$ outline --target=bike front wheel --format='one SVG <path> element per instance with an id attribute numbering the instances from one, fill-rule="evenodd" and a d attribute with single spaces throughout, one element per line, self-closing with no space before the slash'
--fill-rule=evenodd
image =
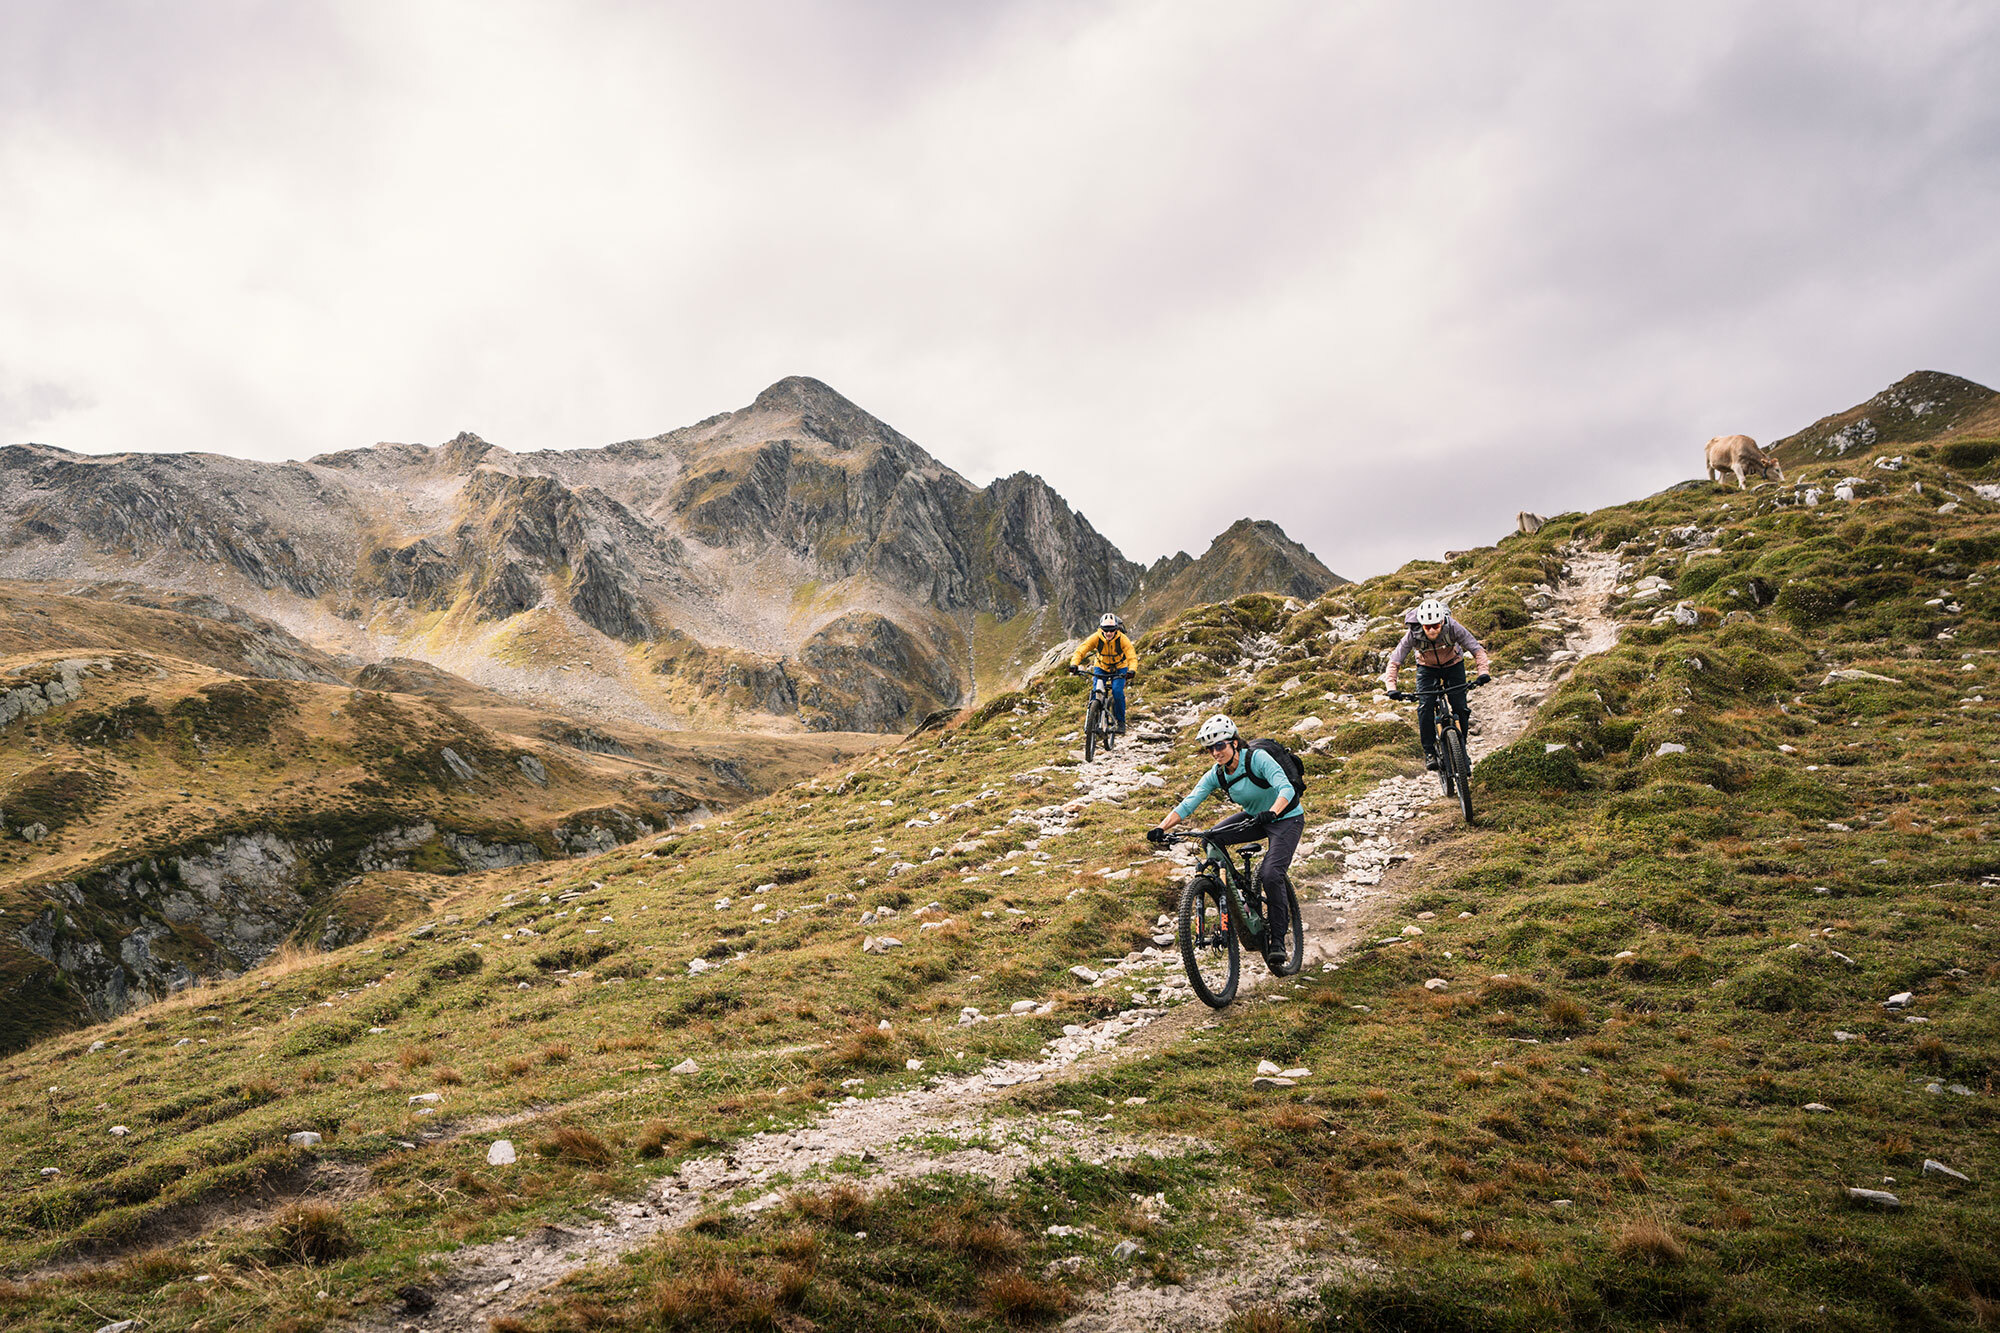
<path id="1" fill-rule="evenodd" d="M 1445 761 L 1441 766 L 1441 771 L 1448 768 L 1455 774 L 1456 793 L 1465 821 L 1470 825 L 1474 820 L 1474 810 L 1470 787 L 1470 764 L 1462 734 L 1454 728 L 1445 732 Z"/>
<path id="2" fill-rule="evenodd" d="M 1084 739 L 1084 756 L 1087 763 L 1094 759 L 1101 717 L 1102 707 L 1101 702 L 1093 700 L 1088 711 Z"/>
<path id="3" fill-rule="evenodd" d="M 1191 879 L 1183 889 L 1179 906 L 1177 937 L 1184 965 L 1192 989 L 1205 1004 L 1217 1010 L 1230 1004 L 1236 992 L 1240 973 L 1240 947 L 1228 920 L 1226 895 L 1221 883 L 1212 876 L 1200 875 Z"/>

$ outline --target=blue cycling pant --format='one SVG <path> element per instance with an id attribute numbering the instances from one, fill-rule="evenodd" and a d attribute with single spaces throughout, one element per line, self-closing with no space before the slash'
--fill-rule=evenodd
<path id="1" fill-rule="evenodd" d="M 1098 679 L 1109 679 L 1115 720 L 1121 727 L 1126 722 L 1125 677 L 1122 672 L 1112 672 L 1099 668 L 1093 668 L 1093 676 Z"/>

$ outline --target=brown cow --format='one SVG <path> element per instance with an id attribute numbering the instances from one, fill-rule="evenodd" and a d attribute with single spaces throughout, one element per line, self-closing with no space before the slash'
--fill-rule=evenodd
<path id="1" fill-rule="evenodd" d="M 1745 435 L 1737 434 L 1715 437 L 1709 440 L 1706 447 L 1706 463 L 1709 480 L 1716 481 L 1722 472 L 1733 472 L 1741 489 L 1746 489 L 1745 477 L 1747 473 L 1784 480 L 1782 468 L 1776 459 L 1763 453 L 1753 439 Z"/>

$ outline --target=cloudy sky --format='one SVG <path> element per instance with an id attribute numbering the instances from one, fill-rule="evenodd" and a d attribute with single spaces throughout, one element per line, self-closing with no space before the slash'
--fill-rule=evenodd
<path id="1" fill-rule="evenodd" d="M 1499 536 L 1523 507 L 1545 513 L 1623 500 L 1695 473 L 1708 435 L 1780 436 L 1922 367 L 2000 383 L 2000 9 L 1988 3 L 1530 4 L 1211 0 L 732 0 L 731 5 L 418 0 L 395 4 L 0 0 L 0 437 L 90 452 L 203 449 L 276 460 L 385 440 L 437 442 L 465 428 L 512 449 L 589 446 L 653 434 L 739 405 L 787 373 L 820 377 L 978 481 L 1023 468 L 1043 474 L 1135 559 L 1194 549 L 1238 516 L 1271 517 L 1351 576 Z"/>

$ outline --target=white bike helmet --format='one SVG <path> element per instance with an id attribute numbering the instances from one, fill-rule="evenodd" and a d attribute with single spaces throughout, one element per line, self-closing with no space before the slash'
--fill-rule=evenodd
<path id="1" fill-rule="evenodd" d="M 1220 742 L 1239 738 L 1238 728 L 1228 716 L 1218 714 L 1211 717 L 1203 723 L 1196 737 L 1199 748 L 1206 749 Z"/>
<path id="2" fill-rule="evenodd" d="M 1415 621 L 1421 625 L 1442 624 L 1448 617 L 1448 608 L 1443 602 L 1435 598 L 1426 598 L 1417 607 L 1414 614 Z"/>
<path id="3" fill-rule="evenodd" d="M 1100 630 L 1122 628 L 1119 617 L 1112 613 L 1106 613 L 1100 618 L 1099 625 Z"/>

